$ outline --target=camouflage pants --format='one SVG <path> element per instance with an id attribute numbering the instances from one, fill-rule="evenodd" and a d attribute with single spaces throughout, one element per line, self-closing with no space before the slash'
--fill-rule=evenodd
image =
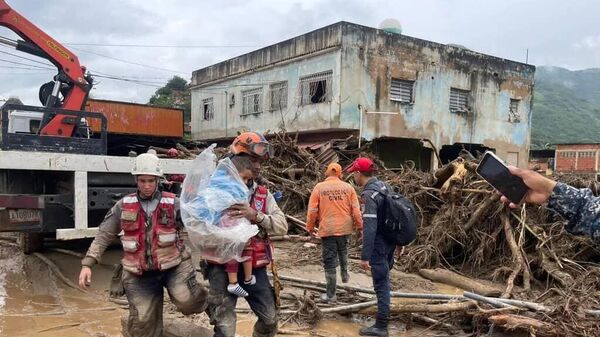
<path id="1" fill-rule="evenodd" d="M 146 272 L 139 276 L 123 270 L 123 283 L 129 306 L 129 315 L 126 334 L 131 337 L 163 337 L 163 308 L 164 288 L 166 288 L 171 300 L 183 314 L 201 313 L 206 309 L 207 299 L 207 291 L 204 287 L 197 283 L 195 270 L 190 258 L 184 260 L 177 266 L 165 271 L 154 271 Z"/>
<path id="2" fill-rule="evenodd" d="M 211 323 L 214 327 L 214 337 L 234 337 L 236 328 L 236 316 L 235 309 L 238 297 L 227 292 L 228 278 L 223 265 L 218 265 L 208 264 L 206 274 L 210 284 L 208 311 Z M 258 318 L 253 331 L 253 337 L 274 337 L 277 332 L 278 315 L 275 306 L 275 300 L 273 290 L 267 276 L 266 267 L 253 269 L 253 273 L 256 278 L 256 285 L 241 285 L 250 294 L 245 299 Z M 238 278 L 242 279 L 243 275 L 243 271 L 240 267 Z"/>

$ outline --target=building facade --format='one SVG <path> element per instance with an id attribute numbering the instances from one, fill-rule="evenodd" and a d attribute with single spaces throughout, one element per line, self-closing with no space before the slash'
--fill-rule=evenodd
<path id="1" fill-rule="evenodd" d="M 530 141 L 531 109 L 535 67 L 474 52 L 460 46 L 441 44 L 346 22 L 340 22 L 196 71 L 192 75 L 192 137 L 196 140 L 232 139 L 240 129 L 255 130 L 263 132 L 284 130 L 296 133 L 307 141 L 324 134 L 337 138 L 352 134 L 375 142 L 376 149 L 389 167 L 411 159 L 421 168 L 433 167 L 437 160 L 431 149 L 438 149 L 442 161 L 453 160 L 462 149 L 478 152 L 491 149 L 511 164 L 526 167 Z"/>
<path id="2" fill-rule="evenodd" d="M 557 144 L 556 147 L 555 168 L 557 172 L 563 172 L 589 174 L 596 174 L 600 173 L 600 165 L 599 161 L 600 155 L 600 144 L 596 143 L 591 143 L 587 144 Z"/>

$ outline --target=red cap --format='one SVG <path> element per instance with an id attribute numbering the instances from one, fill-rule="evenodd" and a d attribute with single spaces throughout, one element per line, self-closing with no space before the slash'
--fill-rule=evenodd
<path id="1" fill-rule="evenodd" d="M 374 165 L 372 160 L 368 158 L 362 157 L 360 157 L 355 160 L 347 170 L 347 172 L 356 172 L 354 171 L 363 172 L 373 172 L 374 170 Z"/>

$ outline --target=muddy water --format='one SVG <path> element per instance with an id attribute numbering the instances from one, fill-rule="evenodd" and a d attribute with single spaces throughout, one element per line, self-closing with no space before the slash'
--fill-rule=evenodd
<path id="1" fill-rule="evenodd" d="M 35 257 L 21 255 L 16 247 L 0 241 L 0 336 L 43 336 L 50 337 L 121 336 L 121 327 L 120 318 L 126 311 L 107 301 L 107 288 L 111 275 L 111 268 L 104 266 L 95 266 L 93 273 L 92 285 L 88 294 L 86 294 L 66 286 L 52 275 L 45 264 Z M 305 334 L 288 334 L 288 336 L 306 336 L 306 332 L 314 331 L 319 335 L 331 337 L 342 336 L 353 337 L 358 335 L 358 331 L 361 327 L 373 323 L 357 317 L 349 318 L 335 316 L 326 318 L 313 328 L 309 329 L 289 323 L 283 327 L 290 332 L 301 331 Z M 58 253 L 45 253 L 60 269 L 66 277 L 75 282 L 80 269 L 80 262 L 78 258 Z M 406 331 L 403 322 L 391 322 L 390 336 L 435 336 L 436 334 L 417 325 Z M 302 266 L 302 268 L 282 269 L 281 274 L 316 279 L 322 279 L 322 268 L 318 266 Z M 252 314 L 238 315 L 238 336 L 251 336 L 255 318 Z M 458 294 L 463 290 L 439 284 L 433 284 L 426 288 L 414 288 L 427 292 Z M 352 273 L 351 285 L 371 287 L 370 276 L 360 273 Z M 110 263 L 118 261 L 120 255 L 118 250 L 108 250 L 103 260 Z M 393 299 L 397 303 L 410 303 L 416 300 L 404 299 Z M 203 313 L 195 322 L 206 321 Z M 286 291 L 293 292 L 298 290 L 287 286 Z M 245 301 L 239 301 L 241 307 L 245 307 Z M 86 247 L 80 247 L 78 251 L 84 251 Z"/>
<path id="2" fill-rule="evenodd" d="M 0 336 L 43 336 L 47 337 L 112 336 L 120 336 L 120 318 L 123 310 L 108 302 L 104 293 L 93 287 L 88 295 L 57 283 L 45 264 L 35 257 L 21 255 L 15 247 L 1 243 L 0 248 Z M 75 281 L 80 266 L 77 258 L 60 255 L 60 259 L 51 254 L 46 255 L 56 263 L 68 278 Z M 100 272 L 96 273 L 94 282 L 103 285 L 107 284 L 110 273 L 102 272 L 100 268 Z"/>

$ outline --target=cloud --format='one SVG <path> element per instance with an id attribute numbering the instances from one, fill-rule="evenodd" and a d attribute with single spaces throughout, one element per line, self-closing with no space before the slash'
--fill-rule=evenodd
<path id="1" fill-rule="evenodd" d="M 144 82 L 136 83 L 99 78 L 91 96 L 99 98 L 131 101 L 145 103 L 157 88 L 175 74 L 189 79 L 192 71 L 270 44 L 276 43 L 341 20 L 376 27 L 385 18 L 396 18 L 401 22 L 405 34 L 442 43 L 458 43 L 473 50 L 523 62 L 528 48 L 531 63 L 542 65 L 554 65 L 577 69 L 600 66 L 600 35 L 596 13 L 600 12 L 600 2 L 579 2 L 567 3 L 561 0 L 540 0 L 524 2 L 515 0 L 496 2 L 465 0 L 444 1 L 440 0 L 404 1 L 316 0 L 294 1 L 260 0 L 197 1 L 193 0 L 115 0 L 93 1 L 63 0 L 34 0 L 26 1 L 8 0 L 10 4 L 31 21 L 62 43 L 164 45 L 188 46 L 190 48 L 156 48 L 67 45 L 91 71 Z M 37 105 L 37 87 L 52 78 L 53 72 L 41 73 L 37 70 L 0 68 L 0 96 L 20 96 L 27 103 Z M 20 59 L 2 55 L 0 59 L 29 63 Z M 15 37 L 6 30 L 1 29 L 0 36 Z M 150 68 L 131 63 L 143 64 L 178 72 Z M 10 66 L 5 62 L 0 62 L 0 66 Z M 129 64 L 114 59 L 128 60 Z"/>

